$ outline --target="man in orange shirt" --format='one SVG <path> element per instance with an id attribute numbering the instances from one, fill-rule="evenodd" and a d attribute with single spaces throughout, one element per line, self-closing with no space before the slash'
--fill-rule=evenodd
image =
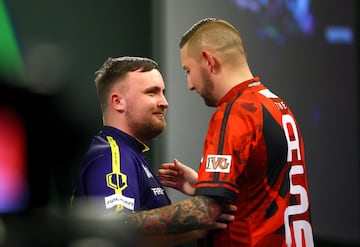
<path id="1" fill-rule="evenodd" d="M 250 246 L 265 247 L 314 246 L 313 233 L 310 216 L 310 207 L 303 140 L 294 116 L 286 103 L 263 84 L 258 77 L 254 77 L 248 65 L 245 50 L 239 32 L 228 22 L 213 18 L 206 18 L 193 25 L 183 36 L 180 43 L 182 65 L 187 74 L 188 89 L 196 91 L 204 100 L 206 105 L 217 108 L 210 121 L 204 144 L 203 156 L 197 173 L 193 170 L 177 161 L 163 165 L 159 172 L 162 184 L 179 190 L 193 197 L 168 206 L 130 215 L 127 220 L 138 227 L 139 233 L 164 235 L 209 227 L 215 223 L 227 202 L 234 203 L 237 207 L 234 221 L 229 223 L 227 229 L 211 231 L 206 238 L 199 242 L 201 246 Z"/>

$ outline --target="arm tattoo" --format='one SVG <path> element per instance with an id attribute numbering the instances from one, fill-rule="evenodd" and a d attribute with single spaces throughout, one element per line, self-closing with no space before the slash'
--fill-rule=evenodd
<path id="1" fill-rule="evenodd" d="M 127 223 L 134 227 L 139 234 L 151 235 L 172 234 L 199 229 L 205 229 L 212 226 L 221 212 L 221 207 L 219 202 L 212 198 L 205 196 L 195 196 L 190 199 L 181 201 L 172 205 L 145 211 L 134 212 L 125 216 Z"/>

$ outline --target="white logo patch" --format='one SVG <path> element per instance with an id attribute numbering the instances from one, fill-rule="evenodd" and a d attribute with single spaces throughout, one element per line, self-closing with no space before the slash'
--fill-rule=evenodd
<path id="1" fill-rule="evenodd" d="M 206 164 L 206 172 L 216 172 L 229 173 L 230 171 L 231 163 L 231 159 L 232 159 L 231 155 L 207 155 Z"/>
<path id="2" fill-rule="evenodd" d="M 162 195 L 164 195 L 164 190 L 162 188 L 158 187 L 156 188 L 151 188 L 151 189 L 153 192 L 155 196 Z"/>
<path id="3" fill-rule="evenodd" d="M 118 194 L 114 194 L 104 198 L 106 207 L 108 209 L 120 204 L 121 205 L 122 205 L 126 208 L 132 210 L 134 210 L 135 200 L 136 199 L 128 197 Z"/>

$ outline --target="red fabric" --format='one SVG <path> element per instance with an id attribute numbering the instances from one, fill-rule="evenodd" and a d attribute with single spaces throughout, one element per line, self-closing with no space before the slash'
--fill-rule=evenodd
<path id="1" fill-rule="evenodd" d="M 230 223 L 227 230 L 215 232 L 209 235 L 206 246 L 227 247 L 237 246 L 277 247 L 286 246 L 285 239 L 286 229 L 292 229 L 295 221 L 310 226 L 306 235 L 312 241 L 312 229 L 310 224 L 309 199 L 303 141 L 294 116 L 286 104 L 259 82 L 259 78 L 255 78 L 236 86 L 218 102 L 218 108 L 211 119 L 205 140 L 203 157 L 199 169 L 199 178 L 196 187 L 196 195 L 220 196 L 235 201 L 238 207 L 235 222 Z M 291 235 L 288 239 L 295 247 L 294 233 L 290 231 Z M 296 235 L 302 236 L 303 232 L 297 230 Z M 289 219 L 288 224 L 284 219 Z"/>

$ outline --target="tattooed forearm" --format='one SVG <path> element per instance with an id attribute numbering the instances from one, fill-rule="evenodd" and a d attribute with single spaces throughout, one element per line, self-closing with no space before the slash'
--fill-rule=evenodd
<path id="1" fill-rule="evenodd" d="M 126 216 L 126 222 L 137 229 L 139 234 L 151 235 L 172 234 L 199 229 L 205 229 L 212 226 L 221 212 L 221 208 L 217 201 L 209 197 L 201 196 L 194 196 L 193 198 L 179 202 L 175 204 L 160 208 L 145 211 L 135 212 Z"/>

